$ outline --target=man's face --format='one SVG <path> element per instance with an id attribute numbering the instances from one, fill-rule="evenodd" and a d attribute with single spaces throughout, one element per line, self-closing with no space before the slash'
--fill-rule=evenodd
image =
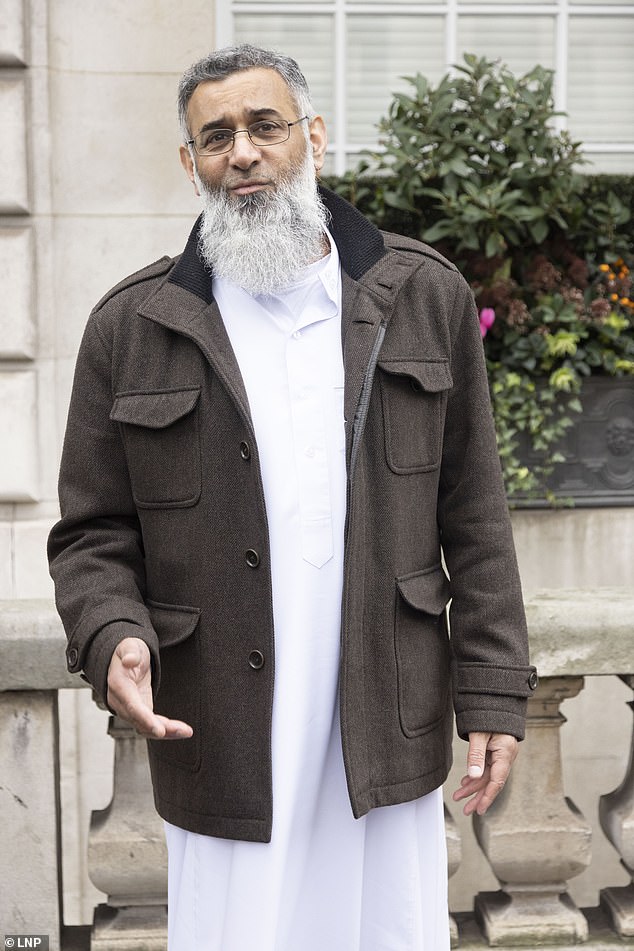
<path id="1" fill-rule="evenodd" d="M 286 83 L 276 71 L 265 68 L 254 68 L 233 74 L 223 80 L 200 83 L 188 104 L 188 122 L 192 138 L 211 123 L 214 127 L 235 130 L 244 129 L 257 120 L 275 118 L 293 122 L 301 118 Z M 262 147 L 255 146 L 246 133 L 236 135 L 232 150 L 217 156 L 195 156 L 196 168 L 203 183 L 212 189 L 223 188 L 229 197 L 238 197 L 262 191 L 273 192 L 280 180 L 288 179 L 301 165 L 306 153 L 307 143 L 304 132 L 299 124 L 292 127 L 287 141 L 277 145 Z M 309 125 L 310 146 L 316 171 L 322 167 L 327 143 L 325 128 L 322 118 L 317 116 Z M 189 149 L 182 145 L 180 152 L 181 161 L 198 194 L 194 178 L 194 164 Z"/>

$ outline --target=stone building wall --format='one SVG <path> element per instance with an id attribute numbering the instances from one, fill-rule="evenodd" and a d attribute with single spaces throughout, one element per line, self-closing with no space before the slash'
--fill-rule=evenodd
<path id="1" fill-rule="evenodd" d="M 59 458 L 77 349 L 90 309 L 116 281 L 164 254 L 180 253 L 197 212 L 197 204 L 178 158 L 179 135 L 175 107 L 176 84 L 183 69 L 213 46 L 214 6 L 210 0 L 184 0 L 183 4 L 153 0 L 2 0 L 0 19 L 0 427 L 0 599 L 53 596 L 45 555 L 46 536 L 58 515 L 56 487 Z M 91 810 L 105 806 L 110 796 L 112 752 L 103 714 L 93 706 L 88 691 L 66 691 L 60 697 L 66 924 L 89 921 L 96 894 L 89 885 L 85 868 L 87 820 Z"/>

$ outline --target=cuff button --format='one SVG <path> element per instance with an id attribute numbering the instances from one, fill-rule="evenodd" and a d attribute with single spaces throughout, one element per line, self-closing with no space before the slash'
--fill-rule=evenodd
<path id="1" fill-rule="evenodd" d="M 75 667 L 77 663 L 78 659 L 78 651 L 74 648 L 70 648 L 67 653 L 67 659 L 69 667 Z"/>
<path id="2" fill-rule="evenodd" d="M 528 679 L 528 685 L 531 690 L 535 690 L 539 683 L 539 679 L 537 674 L 534 670 L 530 675 Z"/>
<path id="3" fill-rule="evenodd" d="M 248 660 L 250 665 L 252 669 L 256 670 L 260 670 L 264 666 L 265 660 L 264 656 L 262 652 L 258 650 L 254 650 L 250 652 Z"/>

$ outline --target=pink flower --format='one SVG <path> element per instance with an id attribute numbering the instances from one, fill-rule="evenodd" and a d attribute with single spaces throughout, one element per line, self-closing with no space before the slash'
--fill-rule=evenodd
<path id="1" fill-rule="evenodd" d="M 481 309 L 479 315 L 481 336 L 484 338 L 487 332 L 493 324 L 495 320 L 495 309 L 488 307 Z"/>

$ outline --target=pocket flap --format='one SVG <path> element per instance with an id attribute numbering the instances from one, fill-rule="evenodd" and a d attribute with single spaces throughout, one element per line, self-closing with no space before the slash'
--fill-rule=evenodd
<path id="1" fill-rule="evenodd" d="M 110 415 L 110 419 L 119 422 L 155 429 L 166 428 L 193 410 L 200 396 L 200 387 L 170 391 L 160 391 L 148 393 L 129 393 L 116 396 Z"/>
<path id="2" fill-rule="evenodd" d="M 186 640 L 194 631 L 199 621 L 201 612 L 199 608 L 177 605 L 164 604 L 148 600 L 147 606 L 153 628 L 156 632 L 160 648 L 173 646 Z"/>
<path id="3" fill-rule="evenodd" d="M 452 388 L 453 382 L 448 360 L 427 361 L 397 360 L 382 360 L 377 364 L 385 373 L 395 376 L 406 377 L 415 382 L 422 389 L 427 392 L 438 392 Z"/>
<path id="4" fill-rule="evenodd" d="M 450 584 L 441 565 L 433 569 L 419 572 L 397 579 L 397 587 L 404 600 L 414 609 L 436 616 L 441 614 L 451 597 Z"/>

